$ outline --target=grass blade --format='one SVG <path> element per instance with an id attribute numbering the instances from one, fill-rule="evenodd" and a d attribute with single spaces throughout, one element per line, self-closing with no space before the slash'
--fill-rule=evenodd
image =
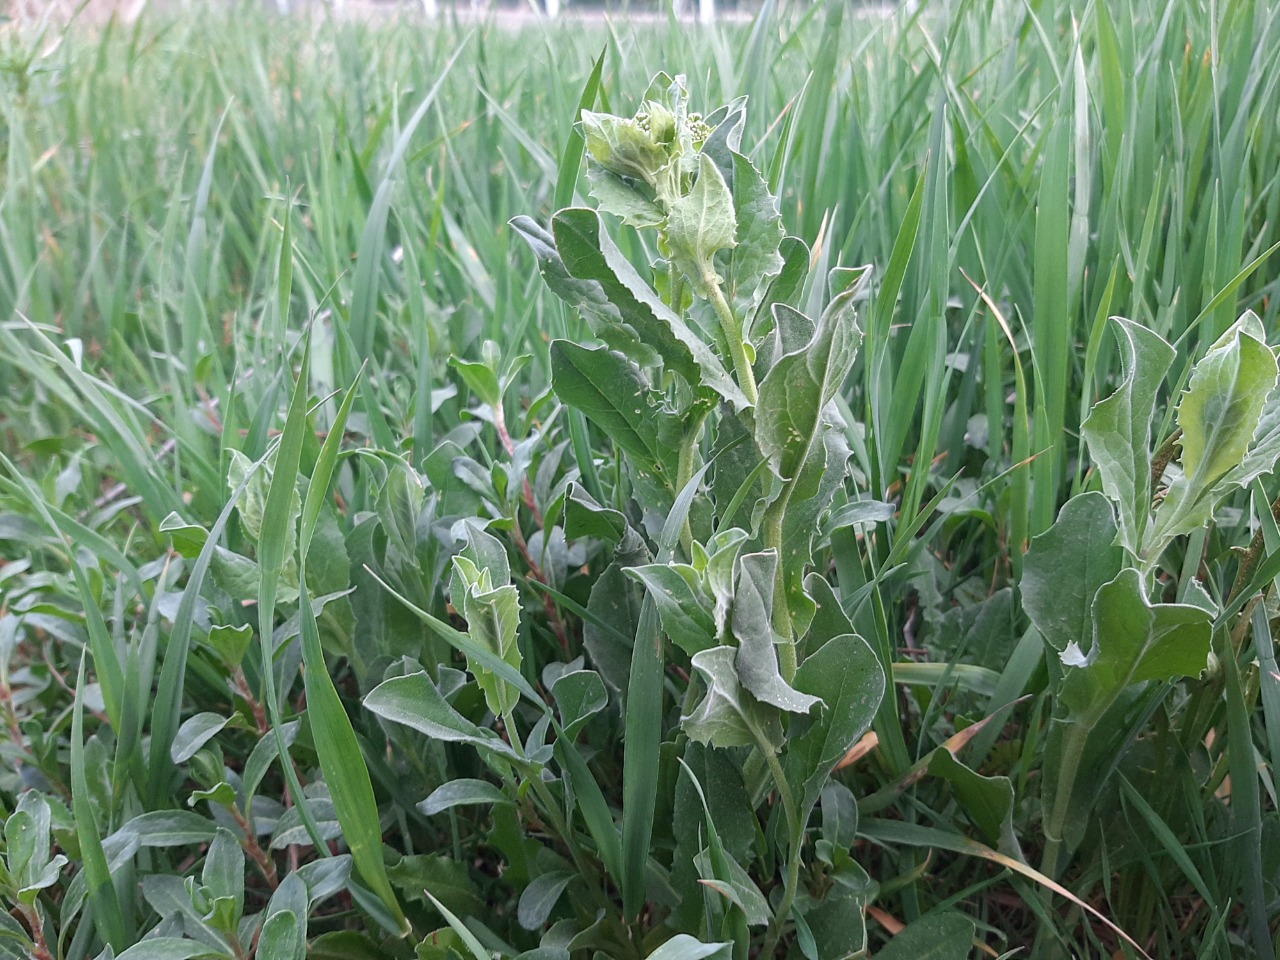
<path id="1" fill-rule="evenodd" d="M 662 735 L 664 648 L 657 610 L 650 594 L 646 592 L 634 641 L 626 705 L 626 747 L 623 760 L 623 795 L 622 884 L 624 911 L 629 918 L 638 916 L 644 902 L 645 878 L 659 784 L 658 767 Z M 701 482 L 710 464 L 703 466 L 678 494 L 662 533 L 658 563 L 668 562 Z"/>
<path id="2" fill-rule="evenodd" d="M 458 57 L 467 46 L 464 39 L 440 72 L 434 84 L 423 98 L 401 132 L 394 146 L 383 178 L 374 197 L 360 242 L 353 285 L 349 327 L 351 339 L 361 357 L 369 357 L 373 349 L 376 310 L 387 222 L 398 169 L 414 133 L 432 105 Z"/>
<path id="3" fill-rule="evenodd" d="M 398 922 L 403 935 L 411 930 L 388 879 L 383 858 L 379 815 L 369 773 L 352 725 L 326 667 L 318 626 L 306 584 L 306 560 L 318 517 L 328 494 L 346 423 L 358 390 L 358 382 L 349 388 L 338 410 L 315 467 L 302 510 L 298 546 L 300 592 L 299 609 L 308 713 L 321 768 L 357 871 Z M 286 433 L 281 446 L 286 447 L 293 439 Z M 305 363 L 301 382 L 306 379 Z"/>
<path id="4" fill-rule="evenodd" d="M 85 768 L 84 747 L 84 692 L 86 684 L 85 657 L 81 656 L 73 708 L 70 748 L 70 765 L 72 785 L 72 806 L 75 817 L 75 826 L 88 885 L 88 894 L 94 922 L 105 941 L 116 951 L 123 951 L 127 945 L 123 915 L 115 887 L 109 870 L 90 797 Z"/>

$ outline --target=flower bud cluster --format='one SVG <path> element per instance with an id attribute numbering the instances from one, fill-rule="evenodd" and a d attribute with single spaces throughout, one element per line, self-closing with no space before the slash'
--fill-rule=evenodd
<path id="1" fill-rule="evenodd" d="M 640 187 L 645 197 L 665 211 L 677 200 L 688 193 L 696 179 L 699 151 L 713 130 L 700 114 L 687 112 L 688 95 L 682 77 L 675 77 L 657 99 L 646 99 L 635 115 L 628 118 L 588 111 L 582 112 L 582 125 L 589 164 L 622 178 L 633 188 Z"/>

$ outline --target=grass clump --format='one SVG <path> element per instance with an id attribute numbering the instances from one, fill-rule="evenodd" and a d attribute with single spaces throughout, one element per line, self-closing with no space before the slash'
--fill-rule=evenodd
<path id="1" fill-rule="evenodd" d="M 6 25 L 0 39 L 0 453 L 0 808 L 5 813 L 0 957 L 581 957 L 918 956 L 1257 956 L 1276 950 L 1279 686 L 1274 643 L 1277 277 L 1279 16 L 1265 4 L 1095 4 L 1076 12 L 992 0 L 883 14 L 828 4 L 690 32 L 674 24 L 432 25 L 410 21 L 275 20 L 222 9 L 42 34 Z"/>

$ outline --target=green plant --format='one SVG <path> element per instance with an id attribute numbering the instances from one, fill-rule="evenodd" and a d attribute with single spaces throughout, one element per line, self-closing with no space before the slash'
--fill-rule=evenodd
<path id="1" fill-rule="evenodd" d="M 465 636 L 420 610 L 432 629 L 463 653 L 506 737 L 473 726 L 450 708 L 430 671 L 393 677 L 366 695 L 366 708 L 439 738 L 474 744 L 514 794 L 495 794 L 481 782 L 443 784 L 426 803 L 433 813 L 464 801 L 516 801 L 526 793 L 570 857 L 531 881 L 521 898 L 521 922 L 536 928 L 565 893 L 585 912 L 604 906 L 607 921 L 593 945 L 621 957 L 680 931 L 716 940 L 745 957 L 760 925 L 766 954 L 784 933 L 804 929 L 809 949 L 831 957 L 861 950 L 866 932 L 830 923 L 842 908 L 861 916 L 871 882 L 849 855 L 852 821 L 829 831 L 821 860 L 811 860 L 803 880 L 805 837 L 831 771 L 867 728 L 884 692 L 884 668 L 852 629 L 826 579 L 811 573 L 816 524 L 837 496 L 846 496 L 849 426 L 833 402 L 853 362 L 858 336 L 853 313 L 868 271 L 834 269 L 827 304 L 817 321 L 798 310 L 810 260 L 807 246 L 784 235 L 775 200 L 758 169 L 739 152 L 746 111 L 742 100 L 702 117 L 689 112 L 683 80 L 659 74 L 631 119 L 583 111 L 589 182 L 603 212 L 658 233 L 657 290 L 622 255 L 599 212 L 576 207 L 557 212 L 548 231 L 526 217 L 512 222 L 533 248 L 548 286 L 586 318 L 602 347 L 557 340 L 550 345 L 552 390 L 614 440 L 621 454 L 607 505 L 571 484 L 557 505 L 567 542 L 588 540 L 611 555 L 585 606 L 600 630 L 586 641 L 598 670 L 559 665 L 542 676 L 559 716 L 519 677 L 519 603 L 502 543 L 475 526 L 465 528 L 465 548 L 453 560 L 450 599 L 469 627 Z M 574 738 L 594 713 L 621 709 L 626 717 L 621 836 Z M 707 815 L 684 833 L 664 830 L 654 815 L 676 783 L 685 817 L 695 794 Z M 664 677 L 670 666 L 686 677 L 678 723 L 672 726 Z M 669 888 L 682 903 L 651 914 L 653 884 Z M 780 814 L 762 816 L 760 805 L 771 791 L 780 798 Z M 621 889 L 621 905 L 600 898 L 609 883 Z M 495 382 L 483 399 L 494 410 L 502 399 Z M 721 782 L 708 802 L 709 775 Z M 719 834 L 733 823 L 732 844 Z"/>
<path id="2" fill-rule="evenodd" d="M 1273 480 L 1193 485 L 1176 461 L 1177 390 L 1210 394 L 1190 370 L 1249 308 L 1271 339 L 1277 316 L 1279 18 L 1269 4 L 1142 0 L 1081 5 L 940 0 L 911 10 L 765 3 L 754 18 L 690 30 L 674 20 L 526 24 L 261 17 L 227 5 L 157 5 L 135 23 L 0 29 L 0 248 L 0 813 L 49 807 L 51 885 L 4 889 L 0 957 L 31 954 L 34 913 L 55 958 L 281 952 L 327 957 L 554 956 L 730 955 L 772 939 L 793 958 L 845 925 L 873 956 L 1091 955 L 1247 957 L 1276 932 L 1280 678 L 1275 656 Z M 765 417 L 766 383 L 815 332 L 799 320 L 775 333 L 771 296 L 820 321 L 832 298 L 832 267 L 869 262 L 875 277 L 848 274 L 862 337 L 845 382 L 834 388 L 794 361 L 795 396 L 830 397 L 809 451 L 850 449 L 823 518 L 801 526 L 807 490 L 771 443 L 809 421 Z M 805 733 L 830 712 L 780 709 L 819 694 L 820 630 L 860 634 L 886 678 L 871 729 L 825 784 L 799 844 L 758 732 L 789 779 Z M 689 231 L 706 154 L 733 195 L 738 161 L 713 143 L 730 113 L 780 215 L 766 244 L 800 288 L 775 297 L 744 277 L 740 246 L 707 252 L 730 233 Z M 630 270 L 703 350 L 602 300 L 584 316 L 548 291 L 510 219 L 553 248 L 559 226 Z M 1057 604 L 1080 545 L 1055 517 L 1066 502 L 1120 582 L 1083 600 L 1077 656 L 1045 620 L 1044 584 Z M 694 78 L 706 103 L 750 94 L 751 111 L 712 114 L 680 141 L 668 82 L 630 114 L 656 63 Z M 1121 685 L 1092 646 L 1094 628 L 1109 641 L 1146 637 L 1166 679 Z M 450 740 L 385 719 L 362 702 L 386 681 L 416 710 L 429 701 Z M 1162 365 L 1169 352 L 1139 332 L 1107 333 L 1121 310 L 1174 349 L 1162 387 L 1130 378 L 1125 338 Z M 597 365 L 625 372 L 647 401 L 637 434 Z M 834 383 L 852 347 L 845 315 L 821 360 Z M 1251 322 L 1219 357 L 1263 358 Z M 1156 414 L 1143 450 L 1132 410 L 1153 389 Z M 632 676 L 641 614 L 645 636 L 665 638 Z M 1211 614 L 1209 669 L 1198 677 L 1204 621 Z M 1061 843 L 1046 851 L 1045 825 L 1066 816 Z M 589 184 L 605 213 L 573 212 Z M 750 232 L 733 196 L 732 240 Z M 1071 788 L 1065 755 L 1086 744 Z M 623 148 L 621 177 L 598 163 Z M 804 785 L 788 783 L 798 820 Z"/>
<path id="3" fill-rule="evenodd" d="M 1114 393 L 1094 406 L 1082 429 L 1103 490 L 1080 493 L 1064 505 L 1055 524 L 1034 540 L 1026 559 L 1023 592 L 1025 608 L 1046 644 L 1054 712 L 1045 746 L 1043 794 L 1045 844 L 1041 869 L 1057 877 L 1083 838 L 1090 815 L 1108 779 L 1177 680 L 1198 681 L 1197 699 L 1220 687 L 1223 670 L 1238 685 L 1237 664 L 1258 595 L 1280 570 L 1272 553 L 1262 565 L 1263 533 L 1241 554 L 1238 572 L 1229 592 L 1215 594 L 1199 568 L 1206 535 L 1224 501 L 1273 472 L 1280 457 L 1280 400 L 1274 395 L 1278 364 L 1258 316 L 1246 311 L 1191 368 L 1176 407 L 1177 429 L 1154 450 L 1151 444 L 1159 397 L 1176 352 L 1157 334 L 1127 319 L 1112 318 L 1124 373 Z M 1180 576 L 1170 581 L 1156 577 L 1172 542 L 1192 537 Z M 1271 938 L 1254 902 L 1252 935 L 1255 947 L 1264 952 Z M 1206 735 L 1194 710 L 1186 715 L 1190 743 Z M 1254 507 L 1271 514 L 1265 495 Z"/>

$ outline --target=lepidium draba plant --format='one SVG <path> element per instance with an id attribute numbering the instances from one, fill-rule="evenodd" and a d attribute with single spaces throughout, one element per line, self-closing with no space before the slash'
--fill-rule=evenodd
<path id="1" fill-rule="evenodd" d="M 816 318 L 799 311 L 809 268 L 809 247 L 786 234 L 769 186 L 740 148 L 746 101 L 737 101 L 706 116 L 690 113 L 684 81 L 658 74 L 634 117 L 582 113 L 590 189 L 600 208 L 559 210 L 546 229 L 524 217 L 512 222 L 533 249 L 548 286 L 585 318 L 600 347 L 557 340 L 551 346 L 553 388 L 562 402 L 579 409 L 621 449 L 624 464 L 610 506 L 621 528 L 616 564 L 627 580 L 603 579 L 596 592 L 645 586 L 626 671 L 607 678 L 627 703 L 622 892 L 627 916 L 642 909 L 658 799 L 654 772 L 674 759 L 700 796 L 699 772 L 724 764 L 744 787 L 740 799 L 754 820 L 764 796 L 776 790 L 783 811 L 764 843 L 726 849 L 713 838 L 729 810 L 708 808 L 707 825 L 676 838 L 670 876 L 687 881 L 695 872 L 723 894 L 709 903 L 697 928 L 714 935 L 763 923 L 767 945 L 795 924 L 824 957 L 859 948 L 861 929 L 832 922 L 799 881 L 805 832 L 832 769 L 867 727 L 883 693 L 883 671 L 865 642 L 855 635 L 823 577 L 810 572 L 817 519 L 844 490 L 850 453 L 845 423 L 833 402 L 852 365 L 860 337 L 853 312 L 869 270 L 836 268 L 827 279 L 827 304 Z M 655 236 L 658 256 L 646 277 L 619 251 L 602 213 Z M 663 668 L 668 658 L 689 664 L 692 674 L 675 731 L 664 727 Z M 846 849 L 833 842 L 825 869 L 861 874 Z M 863 898 L 870 884 L 860 881 L 827 888 Z M 780 864 L 781 879 L 760 874 L 759 864 Z"/>
<path id="2" fill-rule="evenodd" d="M 550 665 L 541 676 L 555 711 L 523 680 L 516 642 L 521 610 L 500 542 L 474 525 L 460 534 L 468 544 L 453 562 L 452 607 L 468 622 L 465 635 L 436 620 L 432 629 L 462 649 L 504 738 L 461 718 L 450 705 L 457 679 L 419 674 L 389 679 L 365 700 L 382 717 L 476 747 L 507 793 L 473 782 L 444 786 L 422 808 L 433 815 L 460 802 L 530 802 L 549 837 L 519 903 L 531 928 L 556 920 L 546 936 L 622 956 L 767 956 L 784 936 L 809 957 L 845 957 L 866 949 L 863 912 L 876 886 L 852 857 L 857 808 L 851 792 L 829 775 L 868 727 L 885 691 L 885 673 L 872 649 L 856 634 L 813 555 L 820 518 L 847 491 L 850 427 L 834 403 L 860 343 L 855 313 L 869 270 L 835 268 L 813 297 L 808 246 L 786 235 L 769 185 L 741 149 L 745 100 L 703 116 L 690 112 L 683 79 L 658 75 L 632 118 L 584 112 L 581 123 L 595 208 L 560 209 L 546 227 L 524 216 L 512 225 L 532 247 L 547 285 L 585 319 L 596 343 L 556 340 L 549 346 L 553 389 L 562 404 L 580 411 L 615 448 L 599 461 L 599 481 L 570 483 L 545 522 L 561 524 L 567 542 L 585 545 L 601 571 L 581 612 L 587 661 Z M 625 742 L 621 794 L 592 765 L 592 730 L 615 725 Z M 654 239 L 657 260 L 642 268 L 626 257 L 611 235 L 610 216 Z M 820 841 L 806 840 L 821 804 Z M 801 299 L 821 305 L 816 317 L 801 311 Z"/>
<path id="3" fill-rule="evenodd" d="M 1227 498 L 1251 485 L 1267 522 L 1272 512 L 1257 481 L 1272 472 L 1280 455 L 1280 401 L 1274 396 L 1278 365 L 1258 316 L 1248 311 L 1212 345 L 1192 369 L 1176 406 L 1176 431 L 1152 449 L 1159 395 L 1175 358 L 1175 350 L 1156 333 L 1126 319 L 1112 318 L 1123 373 L 1115 393 L 1095 405 L 1082 430 L 1102 488 L 1079 494 L 1065 504 L 1056 523 L 1034 541 L 1025 561 L 1024 607 L 1046 643 L 1054 708 L 1043 766 L 1044 872 L 1057 875 L 1085 834 L 1089 814 L 1120 757 L 1168 693 L 1172 682 L 1214 672 L 1217 662 L 1234 672 L 1247 619 L 1240 611 L 1275 574 L 1274 560 L 1259 564 L 1264 548 L 1262 530 L 1239 558 L 1233 579 L 1219 582 L 1201 571 L 1206 538 Z M 1172 545 L 1187 539 L 1183 569 L 1161 572 Z M 1193 699 L 1217 700 L 1222 693 L 1212 677 L 1199 684 Z M 1204 719 L 1194 709 L 1182 715 L 1194 727 Z M 1203 739 L 1204 729 L 1188 730 L 1191 744 Z"/>

